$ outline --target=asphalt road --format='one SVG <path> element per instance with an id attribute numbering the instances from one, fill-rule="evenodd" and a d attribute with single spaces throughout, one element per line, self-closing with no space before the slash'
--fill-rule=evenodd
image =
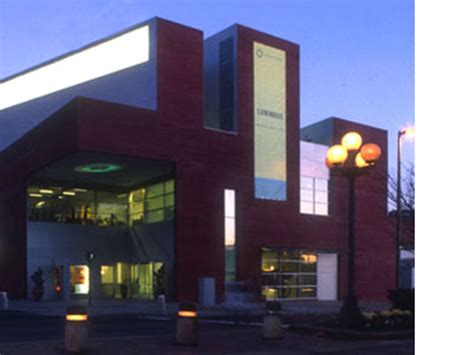
<path id="1" fill-rule="evenodd" d="M 388 355 L 414 355 L 414 340 L 390 341 L 345 341 L 285 332 L 283 340 L 264 340 L 261 335 L 261 325 L 249 323 L 245 324 L 233 324 L 231 319 L 210 320 L 202 319 L 198 321 L 200 343 L 197 347 L 187 348 L 177 347 L 175 343 L 175 319 L 167 319 L 135 315 L 93 316 L 89 321 L 89 345 L 87 355 L 106 354 L 122 355 L 139 354 L 216 354 L 292 354 L 373 355 L 381 354 Z M 39 316 L 16 312 L 0 312 L 0 355 L 65 354 L 63 342 L 64 336 L 64 317 Z"/>
<path id="2" fill-rule="evenodd" d="M 176 320 L 172 318 L 171 319 L 133 315 L 112 315 L 110 316 L 98 316 L 89 318 L 89 338 L 96 338 L 142 336 L 167 335 L 175 335 Z M 0 315 L 0 343 L 30 341 L 59 340 L 64 338 L 64 329 L 65 321 L 64 317 L 34 315 L 16 312 L 2 312 Z M 199 329 L 204 332 L 218 330 L 227 327 L 236 330 L 245 328 L 249 328 L 249 325 L 232 325 L 221 322 L 214 323 L 203 320 L 199 324 Z"/>

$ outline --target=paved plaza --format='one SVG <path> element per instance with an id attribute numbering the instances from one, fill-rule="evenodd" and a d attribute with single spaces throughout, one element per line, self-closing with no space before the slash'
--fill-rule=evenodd
<path id="1" fill-rule="evenodd" d="M 199 318 L 198 322 L 199 344 L 193 347 L 184 347 L 175 345 L 177 303 L 166 304 L 166 312 L 161 311 L 156 302 L 112 301 L 96 300 L 91 307 L 87 307 L 90 318 L 90 339 L 85 354 L 224 354 L 399 354 L 414 354 L 414 339 L 390 340 L 353 340 L 331 338 L 325 334 L 302 334 L 293 331 L 292 323 L 309 322 L 334 315 L 340 309 L 340 302 L 283 302 L 284 338 L 279 340 L 266 340 L 262 338 L 262 317 L 264 313 L 264 303 L 255 303 L 198 307 Z M 0 312 L 0 355 L 53 354 L 66 354 L 63 343 L 65 310 L 72 301 L 55 301 L 35 302 L 23 300 L 10 302 L 10 310 Z M 364 310 L 388 309 L 391 305 L 384 303 L 362 303 L 360 307 Z"/>

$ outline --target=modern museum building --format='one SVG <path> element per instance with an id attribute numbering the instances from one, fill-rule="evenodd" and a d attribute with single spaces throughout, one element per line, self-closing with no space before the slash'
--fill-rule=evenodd
<path id="1" fill-rule="evenodd" d="M 298 44 L 236 24 L 204 40 L 202 31 L 155 17 L 126 30 L 9 77 L 0 80 L 0 289 L 13 298 L 31 298 L 35 277 L 41 269 L 44 282 L 44 299 L 65 299 L 77 297 L 150 299 L 163 292 L 170 301 L 197 300 L 201 285 L 214 286 L 216 303 L 228 301 L 240 293 L 253 300 L 276 299 L 307 299 L 334 300 L 343 298 L 346 293 L 348 233 L 347 179 L 329 171 L 325 164 L 326 150 L 348 131 L 358 131 L 364 139 L 382 146 L 382 157 L 368 175 L 358 178 L 356 186 L 356 232 L 355 273 L 357 293 L 362 300 L 382 300 L 395 285 L 395 247 L 387 215 L 387 131 L 334 117 L 300 128 L 300 78 Z"/>

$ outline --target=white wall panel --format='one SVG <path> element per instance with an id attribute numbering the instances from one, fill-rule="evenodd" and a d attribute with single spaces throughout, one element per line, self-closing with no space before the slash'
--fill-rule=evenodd
<path id="1" fill-rule="evenodd" d="M 318 283 L 317 298 L 320 300 L 337 300 L 337 283 L 338 267 L 337 269 L 338 261 L 337 254 L 333 253 L 322 253 L 318 254 L 317 271 L 317 285 Z"/>

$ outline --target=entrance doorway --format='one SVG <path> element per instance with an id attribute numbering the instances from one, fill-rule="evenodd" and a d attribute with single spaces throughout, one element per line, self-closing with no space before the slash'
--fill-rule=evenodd
<path id="1" fill-rule="evenodd" d="M 120 299 L 148 299 L 150 300 L 154 298 L 155 293 L 164 293 L 165 278 L 164 267 L 164 263 L 160 262 L 137 263 L 137 264 L 119 262 L 114 265 L 101 265 L 101 277 L 102 293 L 104 297 Z"/>

